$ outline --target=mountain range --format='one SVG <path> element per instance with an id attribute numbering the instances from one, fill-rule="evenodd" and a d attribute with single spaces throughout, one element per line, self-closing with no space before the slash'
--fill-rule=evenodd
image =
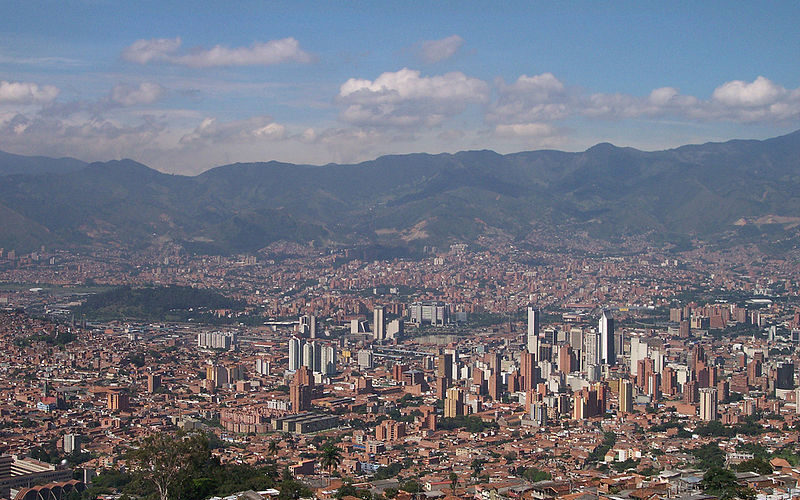
<path id="1" fill-rule="evenodd" d="M 800 213 L 800 131 L 776 138 L 689 145 L 670 150 L 648 152 L 601 143 L 583 152 L 533 151 L 503 155 L 490 151 L 468 151 L 451 154 L 415 154 L 386 156 L 358 164 L 299 165 L 277 162 L 239 163 L 217 167 L 196 176 L 168 175 L 131 160 L 88 163 L 73 159 L 19 156 L 0 152 L 0 247 L 29 251 L 41 245 L 64 247 L 113 246 L 137 250 L 168 241 L 197 253 L 254 252 L 278 240 L 354 245 L 373 244 L 414 248 L 458 242 L 473 242 L 486 235 L 522 240 L 537 232 L 579 234 L 605 241 L 643 235 L 655 242 L 700 240 L 767 241 L 797 244 Z"/>

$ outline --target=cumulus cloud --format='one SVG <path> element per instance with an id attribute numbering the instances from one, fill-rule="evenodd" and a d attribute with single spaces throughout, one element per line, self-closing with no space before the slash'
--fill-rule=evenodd
<path id="1" fill-rule="evenodd" d="M 404 68 L 396 72 L 385 72 L 373 81 L 351 78 L 341 85 L 338 97 L 338 101 L 346 106 L 340 115 L 343 120 L 351 124 L 380 126 L 387 125 L 404 127 L 421 125 L 432 126 L 439 124 L 446 118 L 463 112 L 469 104 L 487 102 L 489 95 L 489 86 L 482 80 L 469 77 L 459 72 L 455 72 L 429 77 L 422 77 L 419 71 Z"/>
<path id="2" fill-rule="evenodd" d="M 716 88 L 712 95 L 712 99 L 724 105 L 734 107 L 750 107 L 770 105 L 786 95 L 787 91 L 782 87 L 772 82 L 763 76 L 759 76 L 751 83 L 738 80 L 728 82 Z"/>
<path id="3" fill-rule="evenodd" d="M 558 120 L 571 114 L 575 104 L 575 97 L 567 91 L 565 85 L 551 73 L 544 73 L 539 75 L 530 76 L 522 75 L 513 84 L 506 84 L 501 79 L 496 82 L 498 90 L 498 99 L 491 105 L 486 117 L 490 122 L 523 123 Z"/>
<path id="4" fill-rule="evenodd" d="M 457 35 L 452 35 L 443 39 L 423 41 L 420 45 L 419 54 L 424 61 L 428 63 L 435 63 L 451 58 L 460 48 L 464 42 L 463 38 Z"/>
<path id="5" fill-rule="evenodd" d="M 0 104 L 39 104 L 51 102 L 59 95 L 59 90 L 56 86 L 46 85 L 40 86 L 36 83 L 0 81 Z"/>
<path id="6" fill-rule="evenodd" d="M 179 38 L 171 39 L 160 39 L 138 40 L 124 50 L 121 56 L 126 60 L 140 64 L 146 64 L 152 62 L 161 62 L 199 68 L 226 66 L 245 66 L 272 65 L 290 62 L 307 63 L 312 62 L 313 58 L 310 54 L 301 49 L 299 43 L 296 39 L 290 37 L 266 42 L 256 42 L 248 47 L 228 47 L 217 45 L 209 49 L 198 49 L 183 53 L 179 52 L 183 41 Z"/>
<path id="7" fill-rule="evenodd" d="M 150 117 L 145 117 L 136 125 L 118 123 L 112 120 L 94 119 L 74 121 L 42 116 L 29 116 L 19 113 L 9 119 L 0 123 L 0 135 L 3 147 L 23 151 L 34 151 L 38 154 L 59 156 L 68 155 L 86 159 L 101 160 L 124 157 L 136 157 L 142 150 L 154 147 L 166 129 L 166 125 Z"/>
<path id="8" fill-rule="evenodd" d="M 683 95 L 675 87 L 663 87 L 652 90 L 646 97 L 620 93 L 599 93 L 587 94 L 575 88 L 569 88 L 549 72 L 530 77 L 524 74 L 510 85 L 499 79 L 497 83 L 498 99 L 489 106 L 486 117 L 491 124 L 508 125 L 551 122 L 573 116 L 580 116 L 611 120 L 646 117 L 663 117 L 667 116 L 708 121 L 725 121 L 746 122 L 786 120 L 800 118 L 800 89 L 788 90 L 762 76 L 751 82 L 733 81 L 722 84 L 713 91 L 710 99 L 701 99 L 695 96 Z M 514 129 L 496 129 L 506 134 Z"/>
<path id="9" fill-rule="evenodd" d="M 260 116 L 247 119 L 224 122 L 219 121 L 215 118 L 206 118 L 191 132 L 181 137 L 180 143 L 184 145 L 209 144 L 228 142 L 276 141 L 286 137 L 286 126 L 277 123 L 267 116 Z"/>
<path id="10" fill-rule="evenodd" d="M 526 123 L 522 124 L 498 124 L 495 128 L 495 133 L 500 136 L 507 137 L 535 137 L 539 138 L 546 137 L 551 137 L 556 135 L 556 129 L 551 125 L 543 123 Z"/>
<path id="11" fill-rule="evenodd" d="M 136 41 L 122 52 L 122 56 L 125 60 L 142 64 L 146 64 L 152 61 L 167 61 L 177 52 L 182 43 L 180 38 L 168 39 L 163 38 L 159 39 L 152 39 L 148 40 L 142 39 Z"/>
<path id="12" fill-rule="evenodd" d="M 128 85 L 122 84 L 117 85 L 112 89 L 110 99 L 114 102 L 126 107 L 141 104 L 150 104 L 156 101 L 164 95 L 165 91 L 164 87 L 158 84 L 150 82 L 141 82 L 137 87 L 132 87 Z"/>

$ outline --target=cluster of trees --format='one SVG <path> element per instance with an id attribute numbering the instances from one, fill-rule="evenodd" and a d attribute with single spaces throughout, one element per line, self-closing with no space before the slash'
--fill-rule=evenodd
<path id="1" fill-rule="evenodd" d="M 590 462 L 597 462 L 603 460 L 606 454 L 616 443 L 616 434 L 613 432 L 607 431 L 609 432 L 604 432 L 604 437 L 602 443 L 596 448 L 591 452 L 587 460 Z"/>
<path id="2" fill-rule="evenodd" d="M 97 477 L 86 493 L 87 498 L 94 498 L 98 495 L 116 490 L 126 495 L 163 500 L 179 499 L 200 500 L 215 495 L 222 496 L 248 489 L 259 490 L 274 488 L 280 490 L 280 500 L 293 500 L 312 494 L 303 484 L 293 479 L 287 467 L 279 473 L 276 463 L 269 461 L 257 466 L 237 464 L 221 464 L 218 458 L 212 456 L 208 438 L 205 434 L 168 433 L 164 432 L 151 435 L 141 441 L 127 453 L 127 457 L 130 467 L 130 472 L 109 471 Z"/>
<path id="3" fill-rule="evenodd" d="M 443 418 L 437 424 L 438 428 L 446 430 L 464 429 L 469 432 L 474 433 L 479 433 L 489 429 L 496 429 L 500 426 L 495 422 L 484 422 L 481 418 L 474 416 L 459 416 L 455 417 Z"/>
<path id="4" fill-rule="evenodd" d="M 135 288 L 125 286 L 98 294 L 89 296 L 83 305 L 75 309 L 75 313 L 89 318 L 112 319 L 125 317 L 152 320 L 186 321 L 189 319 L 214 321 L 215 317 L 206 311 L 217 309 L 243 310 L 246 302 L 232 299 L 213 291 L 182 286 L 151 287 Z"/>
<path id="5" fill-rule="evenodd" d="M 716 420 L 707 422 L 706 424 L 698 426 L 694 432 L 701 436 L 726 437 L 734 437 L 738 434 L 747 435 L 757 435 L 764 431 L 763 427 L 751 419 L 739 424 L 727 426 Z"/>

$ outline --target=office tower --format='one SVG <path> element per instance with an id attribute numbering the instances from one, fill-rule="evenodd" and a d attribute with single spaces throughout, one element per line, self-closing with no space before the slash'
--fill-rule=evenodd
<path id="1" fill-rule="evenodd" d="M 589 330 L 585 332 L 583 340 L 583 365 L 582 369 L 585 371 L 589 365 L 593 366 L 599 365 L 601 360 L 601 337 L 598 331 Z"/>
<path id="2" fill-rule="evenodd" d="M 522 379 L 522 385 L 521 389 L 525 391 L 532 390 L 538 382 L 538 376 L 539 370 L 533 354 L 524 350 L 521 356 L 520 370 Z"/>
<path id="3" fill-rule="evenodd" d="M 572 365 L 573 353 L 572 347 L 568 344 L 563 344 L 559 346 L 558 357 L 558 368 L 562 373 L 568 374 L 573 371 Z"/>
<path id="4" fill-rule="evenodd" d="M 599 328 L 601 347 L 600 357 L 602 362 L 611 365 L 616 364 L 616 357 L 614 337 L 614 321 L 609 312 L 604 310 L 599 321 Z"/>
<path id="5" fill-rule="evenodd" d="M 112 411 L 127 411 L 130 409 L 129 400 L 129 394 L 125 391 L 113 390 L 108 393 L 107 400 L 108 409 Z"/>
<path id="6" fill-rule="evenodd" d="M 161 379 L 160 375 L 152 374 L 148 374 L 147 379 L 147 389 L 148 393 L 155 393 L 161 386 Z"/>
<path id="7" fill-rule="evenodd" d="M 63 440 L 63 449 L 65 454 L 77 453 L 81 453 L 81 436 L 76 434 L 65 434 Z"/>
<path id="8" fill-rule="evenodd" d="M 464 415 L 464 405 L 462 395 L 460 388 L 455 387 L 447 389 L 444 407 L 444 418 L 451 418 Z"/>
<path id="9" fill-rule="evenodd" d="M 778 363 L 778 364 L 775 370 L 775 389 L 790 390 L 794 388 L 794 363 Z"/>
<path id="10" fill-rule="evenodd" d="M 320 372 L 324 375 L 330 375 L 336 372 L 336 348 L 332 345 L 321 346 L 320 365 Z"/>
<path id="11" fill-rule="evenodd" d="M 298 369 L 290 386 L 290 402 L 293 412 L 297 413 L 311 409 L 313 385 L 313 377 L 308 367 L 303 366 Z"/>
<path id="12" fill-rule="evenodd" d="M 386 328 L 386 338 L 394 340 L 395 339 L 401 339 L 404 335 L 404 322 L 399 318 L 393 320 L 389 322 Z"/>
<path id="13" fill-rule="evenodd" d="M 795 402 L 796 414 L 800 414 L 800 388 L 799 388 L 795 390 Z"/>
<path id="14" fill-rule="evenodd" d="M 547 425 L 547 417 L 548 407 L 544 402 L 539 401 L 533 402 L 530 406 L 530 417 L 537 427 L 543 427 Z"/>
<path id="15" fill-rule="evenodd" d="M 638 363 L 639 361 L 648 357 L 648 345 L 644 340 L 639 337 L 631 337 L 630 342 L 630 373 L 635 376 L 638 374 Z"/>
<path id="16" fill-rule="evenodd" d="M 453 379 L 452 371 L 453 361 L 453 355 L 450 353 L 444 353 L 439 355 L 437 359 L 437 377 L 441 379 L 445 379 L 449 385 Z"/>
<path id="17" fill-rule="evenodd" d="M 702 388 L 700 391 L 700 416 L 701 420 L 708 421 L 716 420 L 718 418 L 717 411 L 717 388 Z"/>
<path id="18" fill-rule="evenodd" d="M 259 357 L 255 361 L 255 370 L 258 375 L 267 376 L 270 374 L 270 361 L 264 358 Z"/>
<path id="19" fill-rule="evenodd" d="M 317 338 L 317 320 L 315 316 L 313 315 L 308 315 L 308 320 L 309 332 L 310 338 L 314 339 Z"/>
<path id="20" fill-rule="evenodd" d="M 632 403 L 633 387 L 632 383 L 628 380 L 620 380 L 619 387 L 619 406 L 620 412 L 628 413 L 632 413 Z"/>
<path id="21" fill-rule="evenodd" d="M 382 341 L 386 339 L 385 307 L 381 306 L 374 308 L 373 315 L 373 336 L 374 340 L 378 341 Z"/>
<path id="22" fill-rule="evenodd" d="M 425 323 L 433 325 L 442 326 L 450 323 L 449 310 L 449 305 L 443 302 L 433 301 L 419 302 L 412 303 L 409 307 L 410 321 L 415 324 L 421 324 Z"/>
<path id="23" fill-rule="evenodd" d="M 302 350 L 302 365 L 312 370 L 313 372 L 314 364 L 314 346 L 310 343 L 304 343 Z"/>
<path id="24" fill-rule="evenodd" d="M 370 350 L 362 349 L 358 351 L 357 358 L 359 369 L 365 370 L 373 368 L 373 352 Z"/>
<path id="25" fill-rule="evenodd" d="M 529 306 L 527 309 L 527 340 L 526 344 L 528 352 L 532 353 L 537 362 L 539 359 L 539 344 L 540 322 L 540 312 L 539 310 Z"/>
<path id="26" fill-rule="evenodd" d="M 495 401 L 499 401 L 502 395 L 502 377 L 499 372 L 495 372 L 493 371 L 489 378 L 488 384 L 488 388 L 489 396 Z M 797 411 L 800 413 L 800 410 Z"/>
<path id="27" fill-rule="evenodd" d="M 302 364 L 302 351 L 304 342 L 302 342 L 298 337 L 292 337 L 289 341 L 289 367 L 288 367 L 290 371 L 296 371 Z"/>

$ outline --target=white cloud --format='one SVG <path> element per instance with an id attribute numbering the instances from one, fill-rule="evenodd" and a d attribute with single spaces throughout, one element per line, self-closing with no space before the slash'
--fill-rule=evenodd
<path id="1" fill-rule="evenodd" d="M 738 80 L 728 82 L 716 88 L 712 95 L 712 99 L 724 105 L 732 107 L 752 107 L 769 105 L 774 103 L 787 93 L 786 89 L 780 86 L 775 84 L 763 76 L 758 76 L 754 82 L 750 83 Z"/>
<path id="2" fill-rule="evenodd" d="M 526 123 L 524 124 L 498 124 L 495 128 L 495 133 L 500 136 L 509 137 L 550 137 L 556 135 L 556 129 L 551 125 L 543 123 Z"/>
<path id="3" fill-rule="evenodd" d="M 132 106 L 140 104 L 149 104 L 154 102 L 164 95 L 165 89 L 159 84 L 148 82 L 142 82 L 136 87 L 132 87 L 128 85 L 121 84 L 117 85 L 112 89 L 110 98 L 114 102 L 124 106 Z"/>
<path id="4" fill-rule="evenodd" d="M 18 114 L 9 120 L 0 123 L 0 135 L 3 149 L 19 150 L 23 152 L 32 151 L 38 154 L 57 156 L 67 155 L 89 160 L 106 160 L 124 157 L 138 157 L 142 151 L 156 147 L 166 128 L 165 124 L 148 117 L 141 119 L 139 125 L 122 124 L 108 119 L 70 120 L 39 116 L 30 117 L 22 114 Z"/>
<path id="5" fill-rule="evenodd" d="M 148 40 L 142 39 L 136 41 L 130 46 L 123 51 L 122 56 L 125 60 L 142 64 L 146 64 L 152 61 L 168 61 L 172 56 L 180 47 L 182 42 L 180 38 L 168 39 L 163 38 L 159 39 L 152 39 Z"/>
<path id="6" fill-rule="evenodd" d="M 197 49 L 184 54 L 179 53 L 182 42 L 180 38 L 164 39 L 138 40 L 123 51 L 122 57 L 128 61 L 144 64 L 151 62 L 163 62 L 197 68 L 201 68 L 225 66 L 245 66 L 272 65 L 289 62 L 307 63 L 312 62 L 313 58 L 310 54 L 301 49 L 299 43 L 296 39 L 290 37 L 266 42 L 255 42 L 249 47 L 237 47 L 231 48 L 217 45 L 209 49 Z"/>
<path id="7" fill-rule="evenodd" d="M 191 132 L 181 137 L 180 143 L 184 145 L 194 145 L 201 144 L 206 145 L 227 142 L 234 142 L 273 141 L 280 140 L 286 137 L 286 126 L 276 123 L 269 116 L 261 116 L 237 121 L 221 122 L 214 118 L 207 117 Z"/>
<path id="8" fill-rule="evenodd" d="M 430 63 L 436 63 L 448 59 L 454 55 L 464 43 L 464 39 L 457 35 L 452 35 L 443 39 L 423 41 L 420 46 L 420 55 L 425 62 Z"/>
<path id="9" fill-rule="evenodd" d="M 507 85 L 501 80 L 497 80 L 498 94 L 498 100 L 491 105 L 487 115 L 488 121 L 496 123 L 525 123 L 556 120 L 563 118 L 571 114 L 573 105 L 573 96 L 568 93 L 563 83 L 550 73 L 545 73 L 538 75 L 530 76 L 522 75 L 514 83 Z"/>
<path id="10" fill-rule="evenodd" d="M 56 86 L 46 85 L 40 86 L 36 83 L 0 81 L 0 104 L 39 104 L 51 102 L 59 95 L 59 90 Z"/>
<path id="11" fill-rule="evenodd" d="M 448 117 L 462 113 L 469 104 L 487 102 L 489 94 L 489 86 L 481 80 L 468 77 L 459 71 L 431 77 L 422 77 L 418 71 L 405 68 L 395 72 L 385 72 L 373 81 L 362 79 L 350 79 L 340 86 L 338 101 L 346 106 L 340 116 L 346 122 L 361 125 L 381 126 L 386 125 L 403 127 L 420 125 L 433 126 L 438 124 Z"/>
<path id="12" fill-rule="evenodd" d="M 704 100 L 694 96 L 680 94 L 678 89 L 671 87 L 663 87 L 652 90 L 646 97 L 620 93 L 601 93 L 587 94 L 575 88 L 568 88 L 551 73 L 532 76 L 521 75 L 514 83 L 508 85 L 499 79 L 497 83 L 498 99 L 489 106 L 486 116 L 487 121 L 496 124 L 519 124 L 551 122 L 574 116 L 580 116 L 609 120 L 672 116 L 686 119 L 707 121 L 760 122 L 778 121 L 800 118 L 800 89 L 788 90 L 761 76 L 752 82 L 734 81 L 725 83 L 715 89 L 710 99 Z"/>

